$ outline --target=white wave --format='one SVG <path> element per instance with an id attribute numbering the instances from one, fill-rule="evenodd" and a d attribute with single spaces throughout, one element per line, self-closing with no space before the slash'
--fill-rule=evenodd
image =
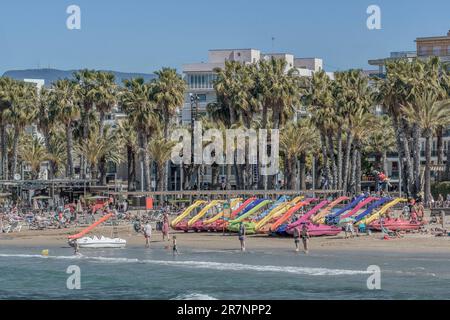
<path id="1" fill-rule="evenodd" d="M 252 271 L 259 272 L 286 273 L 304 275 L 323 276 L 368 274 L 370 272 L 363 270 L 357 270 L 335 269 L 309 267 L 287 266 L 259 265 L 253 265 L 237 263 L 230 263 L 203 261 L 176 261 L 154 260 L 145 260 L 125 258 L 117 258 L 93 256 L 49 256 L 37 255 L 15 254 L 0 254 L 0 257 L 38 258 L 51 259 L 79 259 L 88 260 L 106 263 L 138 263 L 185 267 L 197 269 L 209 269 L 223 271 Z"/>
<path id="2" fill-rule="evenodd" d="M 215 298 L 206 294 L 198 293 L 191 293 L 187 294 L 182 294 L 170 300 L 219 300 Z"/>

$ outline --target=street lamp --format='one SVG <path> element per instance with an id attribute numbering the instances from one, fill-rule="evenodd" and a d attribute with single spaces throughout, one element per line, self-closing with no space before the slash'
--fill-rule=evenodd
<path id="1" fill-rule="evenodd" d="M 191 93 L 189 94 L 190 98 L 191 122 L 191 156 L 192 154 L 191 162 L 194 166 L 194 126 L 197 116 L 198 110 L 199 96 L 196 94 Z M 197 171 L 197 189 L 200 190 L 200 165 Z"/>

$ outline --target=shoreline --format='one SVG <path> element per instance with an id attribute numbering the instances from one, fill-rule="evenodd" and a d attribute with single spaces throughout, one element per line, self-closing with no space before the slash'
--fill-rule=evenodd
<path id="1" fill-rule="evenodd" d="M 438 237 L 428 234 L 407 234 L 398 239 L 383 240 L 380 232 L 367 235 L 346 239 L 343 232 L 337 236 L 323 237 L 312 237 L 309 242 L 310 252 L 336 251 L 354 253 L 362 252 L 387 253 L 450 254 L 450 237 Z M 0 234 L 0 247 L 5 248 L 30 248 L 45 249 L 49 247 L 69 247 L 67 243 L 67 236 L 76 232 L 77 228 L 70 228 L 66 229 L 56 229 L 39 231 L 23 230 L 18 233 Z M 178 247 L 182 250 L 182 248 L 226 251 L 233 250 L 239 250 L 239 242 L 236 234 L 208 233 L 177 232 L 170 233 L 176 235 Z M 246 247 L 248 251 L 280 250 L 280 252 L 294 252 L 293 238 L 273 237 L 265 235 L 249 235 L 246 239 Z M 127 248 L 144 247 L 145 243 L 143 235 L 135 233 L 131 226 L 120 226 L 118 230 L 118 236 L 127 240 Z M 154 231 L 151 238 L 151 248 L 160 249 L 166 249 L 172 245 L 171 241 L 162 241 L 161 231 Z M 99 235 L 111 236 L 111 227 L 99 227 L 94 234 Z"/>

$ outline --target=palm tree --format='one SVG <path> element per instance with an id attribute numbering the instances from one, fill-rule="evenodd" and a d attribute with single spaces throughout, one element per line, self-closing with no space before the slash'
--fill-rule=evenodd
<path id="1" fill-rule="evenodd" d="M 305 155 L 309 151 L 310 151 L 314 143 L 316 135 L 314 129 L 309 122 L 309 120 L 303 120 L 299 122 L 290 122 L 281 130 L 280 141 L 280 149 L 284 154 L 286 166 L 285 174 L 287 181 L 286 185 L 291 190 L 296 190 L 296 185 L 297 160 L 301 155 Z"/>
<path id="2" fill-rule="evenodd" d="M 77 100 L 79 104 L 80 115 L 81 119 L 81 127 L 82 139 L 87 139 L 89 135 L 90 129 L 90 120 L 94 111 L 96 101 L 97 103 L 98 94 L 97 71 L 93 70 L 84 69 L 74 73 L 75 80 L 78 85 L 76 92 L 77 94 Z M 85 178 L 86 176 L 86 160 L 82 158 L 81 160 L 80 169 L 82 177 Z"/>
<path id="3" fill-rule="evenodd" d="M 353 142 L 352 162 L 351 166 L 350 183 L 350 188 L 352 188 L 353 193 L 357 193 L 361 191 L 361 152 L 366 141 L 369 133 L 372 129 L 374 124 L 374 115 L 366 110 L 362 109 L 358 109 L 352 116 L 351 114 L 353 124 L 352 135 L 354 137 Z"/>
<path id="4" fill-rule="evenodd" d="M 105 118 L 108 113 L 110 113 L 113 108 L 117 103 L 117 86 L 115 82 L 115 74 L 108 72 L 96 72 L 95 75 L 95 90 L 94 88 L 95 95 L 94 99 L 95 103 L 95 107 L 99 114 L 99 118 L 100 122 L 99 131 L 101 134 L 103 131 Z"/>
<path id="5" fill-rule="evenodd" d="M 105 122 L 106 115 L 111 112 L 113 108 L 117 103 L 117 96 L 118 92 L 114 74 L 109 72 L 102 72 L 100 71 L 95 74 L 96 85 L 95 92 L 95 105 L 96 109 L 99 113 L 99 132 L 101 136 L 104 132 Z M 99 160 L 100 182 L 101 186 L 106 184 L 106 160 L 104 157 Z"/>
<path id="6" fill-rule="evenodd" d="M 8 138 L 7 131 L 8 121 L 7 114 L 12 105 L 12 102 L 15 98 L 17 83 L 17 81 L 3 76 L 0 80 L 0 140 L 1 158 L 1 172 L 2 178 L 6 180 L 9 178 L 8 169 Z"/>
<path id="7" fill-rule="evenodd" d="M 26 164 L 30 166 L 32 174 L 32 179 L 38 179 L 41 166 L 41 164 L 49 159 L 49 155 L 47 154 L 46 149 L 42 140 L 34 136 L 29 135 L 21 141 L 18 152 L 20 159 Z"/>
<path id="8" fill-rule="evenodd" d="M 168 68 L 164 68 L 154 73 L 158 76 L 152 83 L 152 94 L 151 99 L 154 100 L 161 115 L 163 120 L 163 135 L 166 140 L 168 137 L 168 130 L 175 115 L 178 108 L 183 105 L 186 88 L 186 83 L 178 73 L 177 75 L 176 69 Z M 164 176 L 160 178 L 164 181 L 164 185 L 166 189 L 168 171 L 169 167 L 167 165 L 164 170 Z"/>
<path id="9" fill-rule="evenodd" d="M 66 152 L 67 156 L 66 177 L 72 178 L 74 174 L 74 169 L 72 153 L 73 147 L 73 126 L 80 116 L 80 110 L 77 104 L 77 96 L 78 84 L 75 83 L 68 80 L 58 80 L 52 85 L 50 115 L 57 121 L 59 121 L 64 124 L 66 135 Z"/>
<path id="10" fill-rule="evenodd" d="M 339 138 L 340 128 L 345 131 L 346 142 L 345 143 L 345 153 L 342 165 L 338 160 L 338 167 L 342 166 L 342 170 L 337 169 L 343 175 L 338 175 L 342 180 L 338 182 L 338 189 L 342 188 L 344 192 L 347 192 L 350 173 L 350 162 L 351 148 L 354 138 L 352 133 L 354 125 L 352 116 L 360 110 L 368 111 L 372 104 L 372 93 L 368 84 L 368 78 L 362 74 L 361 70 L 348 70 L 350 71 L 339 72 L 335 73 L 334 96 L 336 100 L 337 107 L 338 130 L 338 158 L 342 158 L 340 155 Z"/>
<path id="11" fill-rule="evenodd" d="M 305 102 L 309 107 L 309 111 L 311 115 L 311 120 L 320 132 L 321 147 L 323 162 L 324 174 L 326 180 L 335 183 L 337 178 L 336 165 L 333 160 L 334 157 L 330 159 L 330 157 L 334 155 L 334 148 L 332 148 L 332 143 L 327 145 L 327 138 L 332 127 L 334 127 L 336 118 L 335 106 L 334 98 L 332 94 L 332 86 L 331 81 L 327 74 L 323 71 L 319 71 L 314 74 L 310 81 L 306 96 L 305 97 Z M 333 170 L 333 179 L 331 179 L 329 161 L 331 161 L 331 167 Z"/>
<path id="12" fill-rule="evenodd" d="M 121 154 L 119 151 L 120 147 L 118 143 L 111 143 L 111 141 L 117 141 L 115 133 L 110 126 L 104 126 L 102 134 L 99 132 L 97 127 L 94 124 L 91 131 L 88 138 L 75 146 L 75 152 L 79 155 L 83 155 L 86 160 L 90 170 L 91 175 L 91 179 L 98 179 L 98 169 L 100 161 L 103 157 L 107 161 L 117 164 L 122 160 Z"/>
<path id="13" fill-rule="evenodd" d="M 12 161 L 10 173 L 10 179 L 13 179 L 17 171 L 18 149 L 18 143 L 23 130 L 27 125 L 32 124 L 37 114 L 37 88 L 32 84 L 21 82 L 17 82 L 11 101 L 11 107 L 6 110 L 4 114 L 7 120 L 14 128 L 14 135 L 12 149 Z"/>
<path id="14" fill-rule="evenodd" d="M 164 166 L 167 161 L 171 159 L 171 152 L 176 143 L 172 141 L 169 141 L 162 136 L 162 134 L 158 134 L 157 136 L 153 137 L 149 142 L 148 147 L 148 151 L 153 161 L 155 162 L 157 171 L 157 190 L 161 191 L 164 190 Z"/>
<path id="15" fill-rule="evenodd" d="M 387 153 L 396 151 L 396 145 L 395 134 L 390 117 L 387 114 L 382 116 L 374 118 L 374 124 L 372 129 L 368 132 L 367 143 L 365 150 L 367 153 L 376 155 L 376 162 L 380 164 L 379 166 L 386 174 L 388 170 L 387 165 Z"/>
<path id="16" fill-rule="evenodd" d="M 409 103 L 402 108 L 407 120 L 413 124 L 417 124 L 422 129 L 424 138 L 426 139 L 425 148 L 426 159 L 425 170 L 425 188 L 424 192 L 425 202 L 428 203 L 431 196 L 431 176 L 430 172 L 431 158 L 432 138 L 439 126 L 445 126 L 450 124 L 450 100 L 446 101 L 438 101 L 436 95 L 432 92 L 425 92 L 417 96 L 415 104 Z"/>
<path id="17" fill-rule="evenodd" d="M 141 152 L 141 158 L 143 162 L 144 179 L 143 184 L 146 191 L 150 191 L 150 159 L 148 149 L 148 142 L 152 134 L 158 127 L 160 119 L 159 115 L 155 112 L 156 106 L 154 102 L 150 99 L 151 95 L 151 87 L 141 78 L 136 78 L 138 79 L 126 80 L 124 82 L 126 90 L 121 94 L 122 105 L 130 120 L 133 125 L 137 130 L 139 143 Z"/>
<path id="18" fill-rule="evenodd" d="M 50 113 L 50 92 L 46 87 L 42 87 L 38 95 L 37 102 L 37 111 L 39 116 L 35 119 L 38 129 L 42 134 L 47 151 L 50 155 L 52 152 L 52 147 L 59 147 L 50 143 L 50 141 L 55 133 L 54 130 L 56 124 Z M 49 159 L 49 180 L 53 179 L 58 170 L 57 171 L 56 165 L 53 159 Z"/>
<path id="19" fill-rule="evenodd" d="M 51 130 L 49 134 L 48 142 L 46 142 L 44 137 L 44 144 L 46 144 L 47 152 L 49 159 L 51 173 L 53 177 L 57 177 L 65 173 L 61 172 L 63 168 L 65 169 L 67 165 L 67 149 L 66 145 L 67 143 L 66 138 L 65 127 L 60 125 L 55 125 Z"/>
<path id="20" fill-rule="evenodd" d="M 119 123 L 117 134 L 121 145 L 125 147 L 127 156 L 127 173 L 128 191 L 136 191 L 136 155 L 139 149 L 138 141 L 136 131 L 132 125 L 129 119 L 127 119 Z"/>
<path id="21" fill-rule="evenodd" d="M 176 110 L 184 104 L 184 96 L 186 88 L 186 83 L 176 71 L 176 69 L 168 68 L 161 68 L 163 69 L 155 72 L 157 77 L 152 84 L 152 99 L 155 101 L 164 121 L 163 126 L 164 139 L 168 137 L 168 129 L 171 121 L 176 114 Z"/>

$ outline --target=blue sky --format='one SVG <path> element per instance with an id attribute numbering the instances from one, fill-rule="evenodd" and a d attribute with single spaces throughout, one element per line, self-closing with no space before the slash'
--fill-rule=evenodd
<path id="1" fill-rule="evenodd" d="M 296 0 L 188 0 L 126 0 L 38 0 L 0 0 L 0 74 L 7 70 L 42 67 L 73 69 L 82 67 L 132 72 L 152 72 L 164 66 L 180 68 L 183 63 L 206 61 L 208 48 L 256 48 L 268 52 L 272 51 L 272 35 L 275 39 L 273 51 L 292 53 L 299 57 L 320 57 L 324 59 L 325 68 L 329 70 L 339 70 L 351 68 L 368 68 L 367 60 L 388 55 L 390 51 L 415 50 L 414 39 L 419 36 L 445 35 L 450 28 L 450 0 L 419 1 L 415 0 L 316 0 L 312 1 Z M 366 27 L 366 9 L 371 4 L 380 5 L 382 16 L 382 29 L 369 31 Z M 82 18 L 81 30 L 67 30 L 66 25 L 66 8 L 73 3 L 81 7 Z"/>

